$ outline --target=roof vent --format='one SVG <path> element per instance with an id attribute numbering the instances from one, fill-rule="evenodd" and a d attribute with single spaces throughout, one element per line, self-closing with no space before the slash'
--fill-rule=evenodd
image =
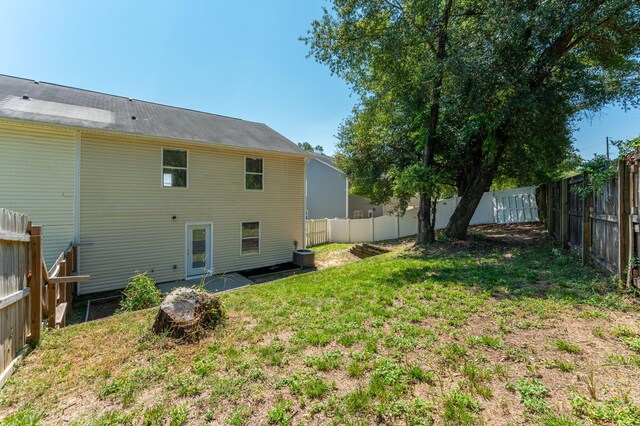
<path id="1" fill-rule="evenodd" d="M 128 102 L 129 100 L 130 102 L 134 100 L 132 98 L 128 98 Z"/>
<path id="2" fill-rule="evenodd" d="M 40 83 L 40 81 L 36 80 L 35 79 L 34 84 L 35 84 L 39 85 Z"/>
<path id="3" fill-rule="evenodd" d="M 133 120 L 136 120 L 137 119 L 136 116 L 131 116 L 132 121 Z"/>
<path id="4" fill-rule="evenodd" d="M 28 94 L 24 94 L 22 97 L 22 99 L 27 100 L 29 100 L 29 96 Z"/>

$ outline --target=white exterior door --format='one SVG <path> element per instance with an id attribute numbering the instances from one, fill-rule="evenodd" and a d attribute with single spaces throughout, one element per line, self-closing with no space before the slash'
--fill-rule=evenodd
<path id="1" fill-rule="evenodd" d="M 202 275 L 212 269 L 212 258 L 211 254 L 212 240 L 212 226 L 209 224 L 187 224 L 187 231 L 186 264 L 186 275 L 189 277 Z"/>

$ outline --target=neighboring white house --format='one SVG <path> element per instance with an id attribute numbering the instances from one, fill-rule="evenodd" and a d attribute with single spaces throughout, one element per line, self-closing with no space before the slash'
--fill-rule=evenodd
<path id="1" fill-rule="evenodd" d="M 357 218 L 378 217 L 391 210 L 392 206 L 373 205 L 365 198 L 348 193 L 348 179 L 335 163 L 335 158 L 317 153 L 314 158 L 308 160 L 306 171 L 306 219 L 341 218 Z"/>
<path id="2" fill-rule="evenodd" d="M 33 224 L 43 224 L 45 258 L 49 266 L 71 240 L 80 244 L 79 261 L 80 273 L 92 275 L 90 282 L 81 284 L 80 294 L 121 288 L 135 271 L 147 271 L 160 283 L 200 275 L 211 269 L 226 272 L 262 267 L 291 261 L 294 245 L 304 246 L 305 163 L 310 154 L 264 124 L 31 80 L 0 75 L 0 207 L 30 214 Z"/>

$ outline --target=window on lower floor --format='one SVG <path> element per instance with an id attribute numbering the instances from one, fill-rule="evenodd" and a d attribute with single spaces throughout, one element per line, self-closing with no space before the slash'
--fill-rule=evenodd
<path id="1" fill-rule="evenodd" d="M 355 219 L 359 219 L 364 218 L 363 210 L 355 210 L 353 215 Z"/>
<path id="2" fill-rule="evenodd" d="M 162 148 L 162 185 L 166 188 L 174 187 L 185 188 L 187 187 L 187 170 L 188 168 L 187 151 L 185 150 L 172 149 Z"/>
<path id="3" fill-rule="evenodd" d="M 241 252 L 243 255 L 250 254 L 255 254 L 259 253 L 260 247 L 260 222 L 242 222 L 242 245 Z"/>

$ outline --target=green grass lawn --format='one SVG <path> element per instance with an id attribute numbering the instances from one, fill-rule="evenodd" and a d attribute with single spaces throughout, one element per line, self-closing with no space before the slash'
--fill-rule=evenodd
<path id="1" fill-rule="evenodd" d="M 226 324 L 198 344 L 178 344 L 149 332 L 156 309 L 129 313 L 45 333 L 40 346 L 28 355 L 17 373 L 0 392 L 0 415 L 7 424 L 53 424 L 74 422 L 79 425 L 146 424 L 366 424 L 533 424 L 556 425 L 601 424 L 640 424 L 640 310 L 636 300 L 616 293 L 612 279 L 584 267 L 541 240 L 522 245 L 476 244 L 461 247 L 443 243 L 427 253 L 402 250 L 356 262 L 243 289 L 222 296 L 229 315 Z"/>

